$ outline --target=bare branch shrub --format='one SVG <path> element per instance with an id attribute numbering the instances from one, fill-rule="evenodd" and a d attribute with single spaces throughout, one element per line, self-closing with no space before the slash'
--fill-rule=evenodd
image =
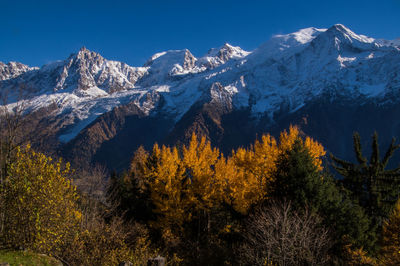
<path id="1" fill-rule="evenodd" d="M 145 227 L 137 223 L 128 223 L 115 213 L 116 203 L 107 201 L 106 192 L 109 185 L 108 172 L 104 166 L 100 165 L 96 165 L 91 168 L 81 169 L 75 172 L 74 182 L 80 194 L 80 208 L 82 212 L 82 221 L 79 236 L 73 240 L 65 247 L 63 257 L 65 261 L 72 265 L 116 265 L 122 261 L 131 261 L 136 265 L 144 265 L 149 257 L 154 255 L 149 247 L 150 243 L 147 230 Z"/>
<path id="2" fill-rule="evenodd" d="M 108 174 L 104 166 L 97 165 L 92 168 L 86 169 L 81 170 L 75 173 L 74 185 L 76 185 L 79 192 L 81 196 L 80 200 L 80 204 L 83 216 L 82 222 L 85 227 L 91 227 L 90 223 L 99 222 L 96 220 L 103 219 L 107 209 L 107 205 L 105 193 L 106 193 L 107 181 L 107 176 Z"/>
<path id="3" fill-rule="evenodd" d="M 240 256 L 245 265 L 267 265 L 271 264 L 284 265 L 323 265 L 327 263 L 329 259 L 328 252 L 332 244 L 328 230 L 323 227 L 320 222 L 320 218 L 306 209 L 300 213 L 292 209 L 290 202 L 274 202 L 266 207 L 262 207 L 250 216 L 246 224 L 244 233 L 245 243 L 239 248 Z"/>
<path id="4" fill-rule="evenodd" d="M 129 226 L 119 217 L 113 217 L 109 222 L 99 219 L 91 221 L 88 227 L 82 227 L 78 235 L 63 247 L 61 257 L 63 261 L 66 265 L 117 265 L 123 261 L 130 261 L 135 265 L 145 265 L 147 259 L 155 255 L 150 250 L 147 229 L 138 224 L 133 224 Z"/>

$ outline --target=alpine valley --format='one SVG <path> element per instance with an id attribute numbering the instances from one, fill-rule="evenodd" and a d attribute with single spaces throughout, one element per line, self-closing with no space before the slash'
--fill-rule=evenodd
<path id="1" fill-rule="evenodd" d="M 392 137 L 400 135 L 400 40 L 387 41 L 359 35 L 342 25 L 338 24 L 326 29 L 308 28 L 286 35 L 276 35 L 253 51 L 245 51 L 229 44 L 210 50 L 205 56 L 197 58 L 188 50 L 173 50 L 155 54 L 141 67 L 133 67 L 121 62 L 107 60 L 97 53 L 83 48 L 66 59 L 48 64 L 38 68 L 14 62 L 6 64 L 0 63 L 0 90 L 8 93 L 7 107 L 11 110 L 22 103 L 18 94 L 28 95 L 24 101 L 25 111 L 29 124 L 25 130 L 33 146 L 67 159 L 76 167 L 99 163 L 118 171 L 126 168 L 134 151 L 142 144 L 148 149 L 156 142 L 163 144 L 172 144 L 188 140 L 193 132 L 206 136 L 216 146 L 226 153 L 239 146 L 247 146 L 262 134 L 268 132 L 274 135 L 293 124 L 299 125 L 302 131 L 320 141 L 328 151 L 345 158 L 352 158 L 352 132 L 359 131 L 365 143 L 369 143 L 371 136 L 376 129 L 383 144 L 389 143 Z"/>

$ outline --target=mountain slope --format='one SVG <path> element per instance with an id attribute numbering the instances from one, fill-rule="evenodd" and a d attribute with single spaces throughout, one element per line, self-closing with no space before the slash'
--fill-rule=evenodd
<path id="1" fill-rule="evenodd" d="M 330 128 L 329 123 L 335 124 L 335 119 L 340 119 L 337 125 L 348 125 L 351 131 L 356 129 L 356 121 L 364 121 L 359 112 L 351 111 L 349 117 L 343 115 L 346 110 L 365 110 L 365 117 L 386 109 L 397 112 L 398 97 L 400 93 L 400 49 L 397 41 L 377 40 L 354 32 L 342 25 L 338 24 L 327 29 L 307 28 L 291 34 L 275 36 L 252 52 L 228 44 L 212 49 L 204 57 L 197 58 L 188 50 L 174 50 L 158 53 L 152 56 L 143 67 L 132 67 L 120 62 L 107 60 L 98 54 L 83 48 L 65 60 L 49 64 L 39 68 L 32 68 L 22 65 L 0 65 L 0 90 L 15 92 L 21 87 L 30 94 L 31 100 L 27 104 L 27 112 L 32 113 L 52 105 L 47 114 L 48 126 L 53 128 L 52 140 L 58 139 L 55 149 L 72 161 L 90 163 L 101 162 L 120 169 L 125 167 L 132 151 L 142 144 L 149 146 L 154 142 L 171 143 L 185 140 L 193 132 L 206 135 L 216 145 L 229 152 L 232 148 L 252 142 L 256 136 L 268 131 L 277 132 L 290 123 L 302 123 L 305 131 L 326 141 L 325 146 L 334 151 L 333 137 L 323 136 L 316 126 L 310 127 L 314 120 L 319 122 L 321 128 Z M 16 105 L 17 97 L 11 97 L 8 107 L 12 109 Z M 371 124 L 371 128 L 382 126 L 382 131 L 384 123 Z M 360 128 L 366 133 L 366 121 Z M 338 112 L 337 118 L 329 113 Z M 399 134 L 394 128 L 390 133 Z M 327 108 L 325 118 L 323 109 Z M 308 120 L 308 124 L 303 123 L 304 119 Z"/>

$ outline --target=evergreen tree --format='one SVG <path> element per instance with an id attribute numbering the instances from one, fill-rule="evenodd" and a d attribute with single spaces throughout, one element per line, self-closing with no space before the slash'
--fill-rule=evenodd
<path id="1" fill-rule="evenodd" d="M 110 184 L 107 191 L 108 201 L 109 201 L 116 205 L 118 214 L 123 214 L 126 219 L 146 223 L 155 218 L 155 217 L 152 211 L 154 207 L 151 200 L 149 187 L 145 180 L 144 173 L 147 166 L 150 162 L 148 153 L 141 145 L 135 153 L 131 163 L 129 171 L 121 174 L 114 173 L 111 175 Z"/>
<path id="2" fill-rule="evenodd" d="M 225 170 L 226 178 L 222 178 L 228 180 L 228 190 L 226 194 L 230 197 L 235 210 L 244 214 L 247 213 L 252 205 L 256 205 L 260 202 L 269 197 L 269 193 L 271 189 L 271 185 L 274 181 L 274 176 L 273 174 L 276 170 L 276 162 L 280 155 L 284 154 L 288 151 L 292 150 L 293 144 L 297 141 L 308 150 L 312 163 L 317 170 L 322 170 L 322 159 L 326 153 L 323 146 L 319 143 L 311 138 L 302 134 L 298 127 L 294 126 L 290 126 L 289 130 L 282 131 L 278 141 L 269 134 L 262 136 L 260 141 L 256 140 L 254 144 L 249 149 L 239 148 L 233 152 L 231 157 L 228 159 L 227 166 L 229 173 Z"/>
<path id="3" fill-rule="evenodd" d="M 342 184 L 346 188 L 351 191 L 352 196 L 365 210 L 372 220 L 372 224 L 375 229 L 381 227 L 383 219 L 387 218 L 398 197 L 400 190 L 400 167 L 386 171 L 387 164 L 394 153 L 400 146 L 395 144 L 395 139 L 393 138 L 391 143 L 387 150 L 383 159 L 380 158 L 378 140 L 378 136 L 376 131 L 373 136 L 371 157 L 369 161 L 362 153 L 360 141 L 360 136 L 357 132 L 353 134 L 354 147 L 357 163 L 353 163 L 343 160 L 331 155 L 333 162 L 333 166 L 339 174 L 343 176 Z"/>
<path id="4" fill-rule="evenodd" d="M 358 247 L 365 246 L 368 250 L 374 243 L 375 237 L 368 232 L 369 226 L 369 222 L 362 209 L 346 197 L 345 191 L 341 191 L 336 185 L 332 177 L 327 174 L 323 174 L 315 164 L 308 148 L 297 139 L 292 147 L 280 155 L 276 163 L 277 167 L 274 178 L 272 197 L 279 199 L 291 200 L 294 210 L 301 210 L 306 206 L 321 216 L 325 225 L 331 228 L 337 241 L 335 247 L 338 254 L 343 244 L 342 240 L 344 236 L 348 236 L 353 244 Z"/>

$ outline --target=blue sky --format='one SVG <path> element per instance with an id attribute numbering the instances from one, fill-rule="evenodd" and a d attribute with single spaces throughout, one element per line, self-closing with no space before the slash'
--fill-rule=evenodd
<path id="1" fill-rule="evenodd" d="M 400 37 L 400 0 L 373 0 L 295 1 L 267 1 L 249 0 L 245 1 L 207 0 L 198 1 L 164 0 L 122 1 L 118 0 L 108 1 L 60 0 L 44 1 L 0 0 L 0 62 L 17 61 L 34 66 L 39 66 L 57 60 L 64 59 L 84 46 L 101 54 L 108 59 L 123 61 L 134 66 L 140 66 L 154 53 L 166 50 L 187 48 L 197 57 L 204 55 L 210 48 L 220 46 L 226 42 L 251 50 L 257 47 L 275 34 L 290 33 L 306 27 L 326 28 L 338 23 L 343 24 L 357 33 L 376 38 L 394 39 Z"/>

